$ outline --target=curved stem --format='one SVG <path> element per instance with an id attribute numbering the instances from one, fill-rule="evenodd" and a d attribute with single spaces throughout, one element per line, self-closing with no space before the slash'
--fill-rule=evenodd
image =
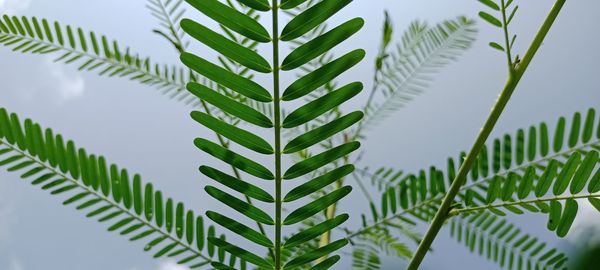
<path id="1" fill-rule="evenodd" d="M 460 214 L 485 210 L 493 208 L 500 208 L 510 206 L 520 205 L 534 203 L 543 202 L 558 201 L 562 201 L 572 199 L 581 199 L 596 198 L 600 197 L 600 194 L 597 193 L 595 194 L 571 195 L 540 198 L 507 202 L 496 204 L 490 204 L 481 206 L 451 210 L 450 215 L 452 216 Z"/>
<path id="2" fill-rule="evenodd" d="M 275 211 L 275 259 L 275 270 L 282 270 L 282 264 L 281 257 L 282 249 L 282 170 L 281 157 L 282 153 L 281 148 L 281 102 L 280 98 L 279 55 L 279 38 L 278 15 L 279 8 L 278 5 L 278 0 L 272 0 L 272 32 L 273 38 L 272 42 L 273 48 L 273 87 L 274 109 L 274 126 L 275 148 Z"/>
<path id="3" fill-rule="evenodd" d="M 528 50 L 521 64 L 517 66 L 514 73 L 509 73 L 508 79 L 506 84 L 476 140 L 459 171 L 434 218 L 407 269 L 410 270 L 417 270 L 449 215 L 453 202 L 459 191 L 480 151 L 491 133 L 503 111 L 510 99 L 524 73 L 543 42 L 546 36 L 561 10 L 567 0 L 557 0 Z"/>

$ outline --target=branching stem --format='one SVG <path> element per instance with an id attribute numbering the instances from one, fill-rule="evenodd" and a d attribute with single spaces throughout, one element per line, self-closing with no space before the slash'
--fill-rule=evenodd
<path id="1" fill-rule="evenodd" d="M 488 138 L 521 79 L 533 58 L 541 46 L 550 29 L 555 21 L 566 1 L 567 0 L 557 0 L 537 34 L 520 64 L 516 66 L 514 72 L 509 73 L 506 84 L 476 140 L 459 171 L 435 216 L 431 224 L 417 250 L 413 258 L 406 269 L 410 270 L 417 270 L 434 241 L 446 220 L 456 197 L 459 191 L 480 151 Z"/>

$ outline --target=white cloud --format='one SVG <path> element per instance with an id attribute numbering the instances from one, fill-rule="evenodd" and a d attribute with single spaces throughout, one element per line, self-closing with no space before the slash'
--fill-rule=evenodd
<path id="1" fill-rule="evenodd" d="M 10 261 L 8 268 L 8 270 L 24 270 L 24 268 L 20 260 L 17 258 L 13 256 Z"/>
<path id="2" fill-rule="evenodd" d="M 180 265 L 179 265 L 174 261 L 166 261 L 160 263 L 159 266 L 158 270 L 188 270 L 188 268 L 184 266 Z"/>
<path id="3" fill-rule="evenodd" d="M 31 0 L 0 0 L 0 12 L 6 14 L 15 14 L 23 11 L 29 8 L 30 4 L 31 4 Z"/>
<path id="4" fill-rule="evenodd" d="M 587 200 L 578 200 L 579 206 L 579 210 L 575 221 L 567 238 L 568 241 L 577 246 L 582 247 L 592 246 L 600 244 L 600 214 L 597 209 L 592 206 Z"/>
<path id="5" fill-rule="evenodd" d="M 57 100 L 60 103 L 74 99 L 80 97 L 84 93 L 85 87 L 85 82 L 83 78 L 78 74 L 71 74 L 67 71 L 63 65 L 53 62 L 51 58 L 46 58 L 45 64 L 44 66 L 47 71 L 48 69 L 49 80 L 48 84 L 53 84 L 52 88 L 56 90 Z"/>

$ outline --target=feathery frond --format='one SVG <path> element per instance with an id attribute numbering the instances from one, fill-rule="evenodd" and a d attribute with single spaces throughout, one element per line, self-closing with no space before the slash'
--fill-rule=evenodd
<path id="1" fill-rule="evenodd" d="M 171 98 L 193 106 L 197 106 L 201 104 L 185 90 L 185 83 L 190 80 L 189 73 L 182 67 L 153 63 L 149 57 L 142 57 L 138 54 L 122 48 L 118 42 L 109 39 L 108 37 L 69 26 L 64 27 L 57 22 L 50 23 L 45 19 L 39 20 L 35 17 L 11 17 L 4 15 L 0 21 L 0 44 L 21 53 L 25 53 L 56 56 L 55 61 L 75 65 L 82 71 L 93 71 L 102 76 L 113 77 L 124 77 L 142 84 L 152 86 Z"/>
<path id="2" fill-rule="evenodd" d="M 21 178 L 31 180 L 32 185 L 37 186 L 55 196 L 62 196 L 64 206 L 75 205 L 75 209 L 86 213 L 86 217 L 96 219 L 100 222 L 108 224 L 108 230 L 129 238 L 130 241 L 143 241 L 147 243 L 143 250 L 153 253 L 154 258 L 169 257 L 177 259 L 179 264 L 186 265 L 192 268 L 199 268 L 213 261 L 222 263 L 226 262 L 224 257 L 218 255 L 220 249 L 205 241 L 205 236 L 213 237 L 217 236 L 214 226 L 206 226 L 203 217 L 197 215 L 183 204 L 165 196 L 150 183 L 144 184 L 139 174 L 131 175 L 128 171 L 108 162 L 105 157 L 86 153 L 85 149 L 76 147 L 75 143 L 50 129 L 46 129 L 29 119 L 21 122 L 16 114 L 10 114 L 4 109 L 0 109 L 0 166 L 6 167 L 7 171 L 21 174 Z M 227 263 L 233 266 L 238 260 L 232 256 Z"/>
<path id="3" fill-rule="evenodd" d="M 454 218 L 450 220 L 450 232 L 452 237 L 463 244 L 473 253 L 483 256 L 487 259 L 497 264 L 504 269 L 563 269 L 567 261 L 566 255 L 551 247 L 537 238 L 523 232 L 517 227 L 506 220 L 488 212 L 483 212 L 469 217 L 461 218 Z"/>
<path id="4" fill-rule="evenodd" d="M 159 21 L 160 29 L 154 29 L 153 32 L 167 39 L 175 48 L 179 52 L 183 51 L 188 47 L 189 43 L 186 39 L 185 34 L 179 24 L 186 11 L 183 4 L 185 0 L 147 0 L 147 7 L 152 15 L 154 17 Z"/>
<path id="5" fill-rule="evenodd" d="M 469 213 L 487 210 L 503 216 L 503 209 L 513 213 L 521 213 L 525 210 L 530 212 L 549 213 L 550 204 L 554 204 L 556 209 L 570 201 L 568 215 L 563 215 L 565 211 L 556 211 L 563 224 L 562 230 L 557 232 L 561 237 L 566 234 L 576 209 L 573 199 L 588 199 L 594 205 L 597 195 L 594 187 L 600 174 L 592 174 L 595 165 L 594 158 L 600 149 L 600 137 L 597 131 L 600 127 L 598 117 L 594 109 L 590 109 L 584 118 L 581 113 L 575 113 L 569 126 L 565 118 L 560 118 L 553 133 L 550 132 L 546 123 L 530 127 L 527 132 L 523 129 L 519 129 L 514 136 L 506 135 L 493 141 L 493 147 L 484 147 L 471 172 L 470 181 L 461 188 L 459 195 L 462 201 L 456 203 L 454 213 Z M 449 157 L 447 172 L 432 167 L 428 170 L 422 170 L 416 175 L 407 174 L 399 178 L 389 176 L 394 175 L 394 171 L 383 169 L 373 174 L 361 174 L 371 176 L 373 182 L 378 183 L 391 179 L 390 185 L 381 196 L 381 205 L 371 207 L 373 220 L 366 227 L 350 235 L 357 235 L 374 228 L 379 228 L 389 222 L 399 220 L 411 224 L 421 221 L 428 222 L 437 211 L 437 206 L 454 178 L 464 153 L 457 160 Z M 544 198 L 548 189 L 555 186 L 552 191 L 556 195 Z M 577 195 L 587 185 L 589 194 Z M 566 188 L 574 194 L 565 195 Z M 542 175 L 546 176 L 545 181 L 540 182 Z M 505 190 L 505 200 L 501 200 Z"/>
<path id="6" fill-rule="evenodd" d="M 404 106 L 416 96 L 422 93 L 432 80 L 431 76 L 450 63 L 471 46 L 475 38 L 476 30 L 474 21 L 464 17 L 460 17 L 454 20 L 448 20 L 429 27 L 425 22 L 418 21 L 412 22 L 393 52 L 387 52 L 387 45 L 382 47 L 382 51 L 377 59 L 375 79 L 373 88 L 364 110 L 366 117 L 358 132 L 371 128 L 381 122 L 391 114 Z M 389 44 L 389 34 L 384 34 L 383 44 Z M 382 97 L 382 101 L 378 101 L 376 97 L 377 92 Z M 390 25 L 387 21 L 384 25 Z"/>
<path id="7" fill-rule="evenodd" d="M 282 168 L 282 157 L 308 149 L 358 122 L 362 117 L 362 113 L 356 112 L 302 134 L 282 145 L 281 129 L 295 128 L 300 115 L 294 112 L 283 118 L 282 102 L 293 101 L 310 95 L 358 63 L 364 56 L 364 50 L 355 50 L 325 64 L 302 76 L 280 93 L 280 72 L 297 70 L 348 38 L 341 38 L 334 32 L 325 33 L 297 47 L 280 63 L 279 42 L 294 42 L 309 33 L 352 1 L 327 0 L 315 3 L 292 18 L 286 25 L 279 36 L 278 21 L 279 9 L 288 10 L 296 7 L 303 2 L 283 1 L 280 5 L 272 6 L 267 0 L 255 1 L 240 1 L 255 12 L 272 12 L 273 30 L 271 34 L 248 12 L 244 13 L 217 0 L 187 0 L 198 11 L 220 24 L 224 30 L 241 35 L 253 41 L 254 45 L 246 45 L 235 42 L 225 36 L 189 19 L 182 20 L 181 24 L 184 31 L 225 58 L 256 72 L 272 74 L 274 81 L 273 94 L 247 76 L 242 76 L 191 53 L 182 53 L 181 60 L 187 67 L 217 84 L 255 102 L 273 105 L 273 119 L 253 108 L 217 93 L 209 86 L 191 82 L 188 86 L 188 90 L 204 101 L 244 121 L 261 128 L 268 128 L 274 131 L 274 145 L 244 129 L 226 123 L 199 112 L 192 113 L 192 117 L 201 124 L 235 143 L 242 148 L 272 157 L 275 161 L 274 171 L 238 153 L 205 139 L 197 138 L 194 143 L 200 150 L 252 176 L 265 180 L 275 180 L 276 193 L 274 197 L 259 187 L 211 167 L 201 166 L 201 173 L 222 184 L 233 181 L 244 188 L 230 188 L 246 196 L 274 205 L 275 211 L 274 217 L 253 204 L 243 201 L 215 186 L 209 185 L 205 189 L 210 196 L 258 223 L 275 228 L 275 238 L 272 239 L 234 219 L 212 212 L 206 214 L 211 220 L 253 243 L 273 251 L 272 258 L 262 258 L 243 248 L 215 238 L 209 238 L 210 242 L 256 266 L 277 269 L 303 267 L 344 247 L 348 242 L 344 239 L 334 241 L 325 246 L 303 251 L 303 253 L 283 262 L 282 251 L 303 244 L 338 226 L 346 220 L 348 216 L 341 215 L 299 232 L 283 241 L 282 228 L 303 222 L 344 198 L 351 190 L 351 186 L 344 186 L 300 207 L 283 217 L 283 204 L 302 199 L 318 191 L 332 179 L 352 172 L 353 166 L 348 166 L 325 173 L 306 183 L 297 187 L 284 196 L 282 189 L 283 180 L 293 180 L 312 173 L 355 151 L 361 145 L 354 141 L 343 144 L 297 162 L 285 171 Z M 257 43 L 271 43 L 273 47 L 273 64 L 269 62 L 254 49 Z M 328 269 L 340 259 L 337 255 L 313 264 L 314 269 Z M 329 109 L 338 106 L 348 98 L 340 100 L 330 100 L 325 103 Z M 353 24 L 349 27 L 356 33 L 363 24 Z M 318 111 L 307 122 L 328 111 Z"/>
<path id="8" fill-rule="evenodd" d="M 519 64 L 519 56 L 513 57 L 512 50 L 517 38 L 517 34 L 510 34 L 509 27 L 515 16 L 519 8 L 519 5 L 511 5 L 516 2 L 512 0 L 500 0 L 499 4 L 497 0 L 479 0 L 479 2 L 485 5 L 490 11 L 479 11 L 479 17 L 493 26 L 502 29 L 504 36 L 504 42 L 490 42 L 489 46 L 494 49 L 499 51 L 505 53 L 507 57 L 508 65 L 512 68 Z M 497 15 L 490 14 L 492 13 L 497 14 Z"/>

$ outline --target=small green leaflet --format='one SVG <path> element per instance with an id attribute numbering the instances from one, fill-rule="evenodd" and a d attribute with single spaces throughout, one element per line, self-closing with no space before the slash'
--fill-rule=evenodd
<path id="1" fill-rule="evenodd" d="M 236 32 L 258 42 L 266 43 L 271 41 L 270 35 L 264 27 L 255 20 L 247 15 L 238 11 L 237 10 L 226 5 L 217 0 L 186 0 L 189 4 L 198 10 L 219 23 Z"/>

